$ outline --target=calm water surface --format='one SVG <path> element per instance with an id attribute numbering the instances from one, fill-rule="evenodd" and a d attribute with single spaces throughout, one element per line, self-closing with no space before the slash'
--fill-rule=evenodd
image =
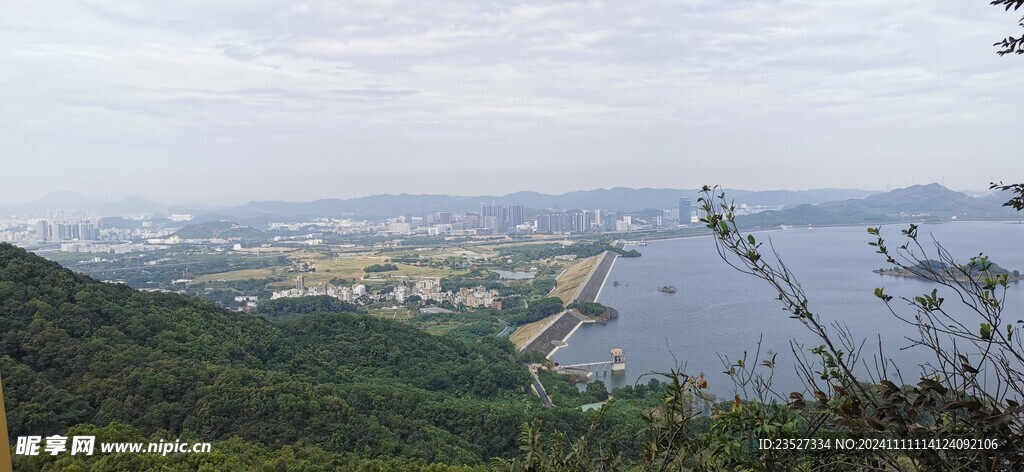
<path id="1" fill-rule="evenodd" d="M 529 271 L 512 271 L 497 269 L 486 269 L 490 272 L 493 272 L 499 275 L 500 279 L 517 280 L 529 280 L 535 278 L 536 275 L 535 272 Z"/>
<path id="2" fill-rule="evenodd" d="M 795 372 L 790 339 L 812 346 L 820 344 L 801 323 L 790 318 L 765 282 L 739 273 L 718 258 L 712 238 L 707 237 L 653 242 L 641 248 L 642 258 L 618 258 L 597 301 L 616 308 L 620 316 L 606 325 L 585 325 L 570 339 L 568 347 L 558 350 L 553 360 L 566 364 L 607 360 L 610 347 L 622 347 L 628 359 L 625 373 L 597 375 L 611 387 L 634 383 L 642 374 L 685 365 L 687 373 L 705 372 L 716 395 L 730 395 L 731 387 L 719 355 L 736 358 L 754 350 L 760 337 L 763 352 L 778 352 L 776 384 L 783 392 L 803 389 Z M 876 275 L 871 270 L 885 266 L 884 260 L 867 243 L 872 240 L 864 226 L 775 231 L 758 235 L 759 240 L 770 240 L 802 284 L 810 300 L 810 308 L 827 321 L 842 321 L 857 339 L 869 340 L 864 350 L 876 353 L 880 335 L 886 355 L 897 361 L 908 381 L 917 380 L 916 372 L 906 372 L 906 366 L 916 366 L 932 358 L 922 349 L 898 350 L 909 344 L 905 337 L 915 335 L 915 329 L 893 318 L 882 302 L 873 296 L 874 288 L 884 286 L 888 294 L 912 296 L 931 291 L 934 285 L 925 281 Z M 923 242 L 931 232 L 957 259 L 964 261 L 983 251 L 1004 268 L 1024 271 L 1024 252 L 1021 248 L 1024 225 L 1000 223 L 955 223 L 922 226 L 919 233 Z M 1023 284 L 1015 283 L 1008 290 L 1005 313 L 1012 320 L 1024 318 Z M 906 240 L 898 233 L 904 226 L 891 225 L 882 229 L 891 249 Z M 658 288 L 667 285 L 676 286 L 676 294 L 661 293 Z"/>

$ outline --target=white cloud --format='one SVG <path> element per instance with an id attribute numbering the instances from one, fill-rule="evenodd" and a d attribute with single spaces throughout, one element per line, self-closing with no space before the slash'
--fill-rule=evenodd
<path id="1" fill-rule="evenodd" d="M 614 185 L 691 186 L 715 180 L 735 187 L 882 186 L 881 182 L 928 178 L 897 175 L 880 179 L 859 162 L 873 159 L 903 173 L 924 155 L 934 163 L 932 174 L 956 186 L 977 188 L 1004 175 L 989 175 L 994 167 L 1012 168 L 1015 145 L 1010 121 L 1024 97 L 1021 88 L 1005 86 L 1024 71 L 1021 60 L 996 57 L 991 44 L 1013 28 L 1017 19 L 997 9 L 965 2 L 800 0 L 481 3 L 470 1 L 218 1 L 134 2 L 118 0 L 43 2 L 9 1 L 0 22 L 0 151 L 22 175 L 2 178 L 0 201 L 26 200 L 46 191 L 115 184 L 157 198 L 174 198 L 181 185 L 147 181 L 147 176 L 173 162 L 197 167 L 206 197 L 217 199 L 251 190 L 251 198 L 301 198 L 431 190 L 425 181 L 449 180 L 454 193 L 499 193 L 523 189 L 552 191 Z M 259 189 L 222 177 L 241 167 L 254 174 L 272 167 L 282 184 Z M 543 169 L 552 163 L 614 168 L 616 172 L 593 172 L 574 182 Z M 771 172 L 730 174 L 713 160 L 732 159 L 750 167 L 772 166 Z M 810 155 L 843 172 L 795 173 Z M 983 151 L 995 166 L 980 170 L 969 156 Z M 338 177 L 306 168 L 361 169 Z M 336 193 L 312 195 L 309 189 L 335 184 Z M 390 170 L 353 163 L 364 159 L 387 163 Z M 412 175 L 395 169 L 435 164 Z M 537 160 L 523 159 L 523 149 L 507 142 L 523 143 Z M 491 180 L 482 167 L 506 176 Z"/>

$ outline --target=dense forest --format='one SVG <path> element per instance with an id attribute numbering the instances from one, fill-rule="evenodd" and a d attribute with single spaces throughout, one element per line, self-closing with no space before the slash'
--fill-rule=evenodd
<path id="1" fill-rule="evenodd" d="M 290 297 L 269 300 L 260 304 L 258 310 L 259 314 L 269 318 L 283 318 L 320 312 L 332 312 L 357 313 L 366 311 L 353 303 L 343 301 L 331 296 L 319 295 L 320 296 Z"/>
<path id="2" fill-rule="evenodd" d="M 398 265 L 387 263 L 383 264 L 373 264 L 364 268 L 364 272 L 369 273 L 383 272 L 392 271 L 398 271 Z"/>
<path id="3" fill-rule="evenodd" d="M 564 309 L 563 304 L 561 299 L 554 297 L 547 297 L 530 302 L 529 306 L 516 307 L 506 311 L 502 316 L 510 323 L 514 325 L 518 325 L 525 324 L 541 320 L 549 316 L 560 312 Z"/>
<path id="4" fill-rule="evenodd" d="M 124 285 L 100 283 L 8 244 L 0 244 L 0 362 L 11 436 L 65 434 L 73 428 L 113 428 L 128 435 L 171 438 L 194 438 L 263 451 L 241 460 L 272 462 L 279 453 L 304 456 L 332 455 L 329 461 L 400 458 L 414 463 L 485 464 L 490 458 L 515 456 L 520 426 L 536 417 L 566 433 L 583 434 L 594 414 L 566 408 L 545 409 L 528 393 L 529 375 L 509 341 L 492 336 L 434 336 L 404 324 L 357 314 L 319 312 L 280 321 L 222 310 L 212 303 L 175 294 L 138 292 Z M 605 419 L 600 433 L 609 440 L 635 442 L 642 425 L 638 416 L 622 414 Z M 33 470 L 56 458 L 37 457 L 20 464 Z M 339 307 L 288 307 L 298 311 Z"/>
<path id="5" fill-rule="evenodd" d="M 611 251 L 626 257 L 640 257 L 640 252 L 633 250 L 623 250 L 604 242 L 592 241 L 594 242 L 577 242 L 568 245 L 558 244 L 546 244 L 515 246 L 499 249 L 499 253 L 505 258 L 512 258 L 514 262 L 525 261 L 533 261 L 565 255 L 574 255 L 580 258 L 592 257 L 607 251 Z"/>

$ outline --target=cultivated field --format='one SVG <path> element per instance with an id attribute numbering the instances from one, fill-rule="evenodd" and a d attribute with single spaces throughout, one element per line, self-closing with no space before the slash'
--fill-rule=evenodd
<path id="1" fill-rule="evenodd" d="M 374 264 L 384 264 L 389 262 L 390 257 L 374 255 L 361 255 L 347 256 L 339 257 L 323 256 L 302 258 L 318 270 L 313 273 L 304 274 L 308 283 L 317 283 L 326 282 L 334 278 L 353 280 L 385 280 L 389 278 L 426 277 L 449 277 L 454 271 L 447 268 L 424 267 L 395 263 L 399 270 L 382 272 L 364 273 L 364 268 Z"/>
<path id="2" fill-rule="evenodd" d="M 211 282 L 220 280 L 229 281 L 233 281 L 253 279 L 261 279 L 275 276 L 273 269 L 269 268 L 261 268 L 257 269 L 246 269 L 205 275 L 194 278 L 194 283 L 207 282 Z M 281 275 L 284 271 L 279 269 L 277 275 Z"/>

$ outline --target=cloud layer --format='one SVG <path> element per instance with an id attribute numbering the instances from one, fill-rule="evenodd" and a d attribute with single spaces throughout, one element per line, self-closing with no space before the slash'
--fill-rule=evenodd
<path id="1" fill-rule="evenodd" d="M 991 179 L 1021 179 L 1014 121 L 1024 97 L 1016 81 L 1024 71 L 1021 59 L 995 56 L 992 43 L 1012 31 L 1017 18 L 979 2 L 794 0 L 636 2 L 322 1 L 126 1 L 37 2 L 14 0 L 5 5 L 0 25 L 0 148 L 4 164 L 0 201 L 24 201 L 56 189 L 139 194 L 171 201 L 237 202 L 251 199 L 344 197 L 375 193 L 501 193 L 524 189 L 554 192 L 614 185 L 693 187 L 709 181 L 750 188 L 873 187 L 944 180 L 950 187 L 979 189 Z"/>

